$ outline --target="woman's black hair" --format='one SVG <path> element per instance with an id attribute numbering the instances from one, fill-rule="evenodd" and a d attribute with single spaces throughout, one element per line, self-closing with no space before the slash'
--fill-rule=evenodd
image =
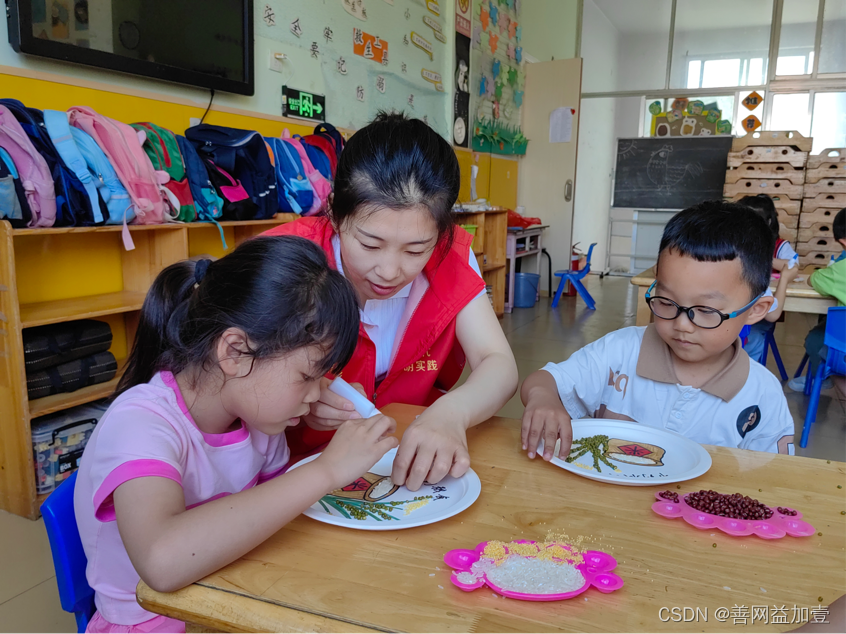
<path id="1" fill-rule="evenodd" d="M 755 196 L 746 196 L 739 200 L 739 204 L 745 205 L 753 210 L 766 221 L 776 240 L 779 236 L 780 229 L 777 211 L 771 197 L 766 194 L 759 194 Z"/>
<path id="2" fill-rule="evenodd" d="M 323 250 L 304 238 L 289 236 L 251 238 L 220 260 L 181 261 L 166 268 L 157 276 L 143 303 L 133 349 L 115 396 L 136 385 L 148 382 L 157 371 L 168 370 L 176 374 L 190 367 L 211 368 L 215 361 L 215 349 L 219 338 L 228 328 L 238 328 L 246 334 L 249 347 L 247 353 L 255 360 L 287 353 L 306 346 L 318 346 L 323 352 L 322 357 L 314 361 L 315 376 L 338 371 L 351 359 L 357 343 L 359 324 L 359 311 L 354 288 L 340 273 L 330 268 Z"/>
<path id="3" fill-rule="evenodd" d="M 765 292 L 769 285 L 775 240 L 768 225 L 761 216 L 745 205 L 717 200 L 704 202 L 683 210 L 671 218 L 664 230 L 659 250 L 659 257 L 668 248 L 682 255 L 690 257 L 698 261 L 717 262 L 739 258 L 742 268 L 742 276 L 749 286 L 753 297 Z"/>
<path id="4" fill-rule="evenodd" d="M 404 209 L 422 205 L 428 209 L 437 226 L 439 239 L 446 237 L 447 246 L 452 243 L 454 227 L 452 208 L 458 197 L 460 186 L 460 168 L 453 148 L 436 132 L 421 120 L 407 118 L 404 114 L 380 112 L 372 122 L 354 134 L 345 145 L 337 166 L 331 210 L 331 217 L 337 228 L 361 211 L 368 212 L 384 207 L 392 209 Z"/>

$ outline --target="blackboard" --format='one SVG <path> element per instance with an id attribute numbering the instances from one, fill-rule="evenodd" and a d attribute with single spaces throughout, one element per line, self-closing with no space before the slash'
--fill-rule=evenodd
<path id="1" fill-rule="evenodd" d="M 682 209 L 706 200 L 722 199 L 728 155 L 732 142 L 732 136 L 716 136 L 712 137 L 691 137 L 618 139 L 613 201 L 611 206 L 623 208 L 654 209 Z"/>

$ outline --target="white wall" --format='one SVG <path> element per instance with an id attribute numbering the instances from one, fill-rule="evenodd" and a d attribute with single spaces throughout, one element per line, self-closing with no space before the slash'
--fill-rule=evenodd
<path id="1" fill-rule="evenodd" d="M 578 30 L 578 0 L 524 0 L 521 6 L 521 23 L 523 27 L 523 45 L 524 51 L 539 61 L 550 61 L 554 59 L 568 59 L 576 56 L 576 42 Z"/>
<path id="2" fill-rule="evenodd" d="M 581 55 L 584 59 L 582 89 L 582 93 L 613 91 L 617 89 L 617 55 L 619 36 L 618 31 L 592 0 L 584 0 L 583 17 L 583 30 L 581 42 Z"/>

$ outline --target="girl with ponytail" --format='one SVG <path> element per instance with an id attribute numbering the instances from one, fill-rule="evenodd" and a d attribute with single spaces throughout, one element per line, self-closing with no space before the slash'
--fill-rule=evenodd
<path id="1" fill-rule="evenodd" d="M 185 631 L 183 623 L 144 611 L 135 601 L 135 588 L 140 578 L 157 591 L 174 591 L 204 577 L 250 551 L 330 491 L 345 485 L 373 466 L 398 441 L 390 436 L 396 423 L 383 416 L 346 422 L 318 460 L 285 474 L 290 458 L 284 431 L 297 424 L 320 395 L 320 376 L 341 370 L 354 353 L 359 326 L 358 304 L 351 284 L 329 267 L 322 249 L 299 237 L 260 237 L 244 243 L 220 260 L 183 261 L 166 268 L 157 278 L 144 301 L 133 350 L 113 404 L 99 422 L 81 459 L 74 499 L 77 522 L 88 561 L 87 578 L 94 591 L 97 611 L 87 631 Z"/>

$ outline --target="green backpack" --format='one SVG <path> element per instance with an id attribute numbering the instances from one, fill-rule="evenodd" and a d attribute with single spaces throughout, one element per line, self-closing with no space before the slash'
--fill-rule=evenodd
<path id="1" fill-rule="evenodd" d="M 170 175 L 170 180 L 163 185 L 174 195 L 179 204 L 179 212 L 176 220 L 183 222 L 192 222 L 198 217 L 187 178 L 183 160 L 175 134 L 169 130 L 148 122 L 130 124 L 132 127 L 146 135 L 146 140 L 143 144 L 143 148 L 156 170 L 163 171 Z"/>

